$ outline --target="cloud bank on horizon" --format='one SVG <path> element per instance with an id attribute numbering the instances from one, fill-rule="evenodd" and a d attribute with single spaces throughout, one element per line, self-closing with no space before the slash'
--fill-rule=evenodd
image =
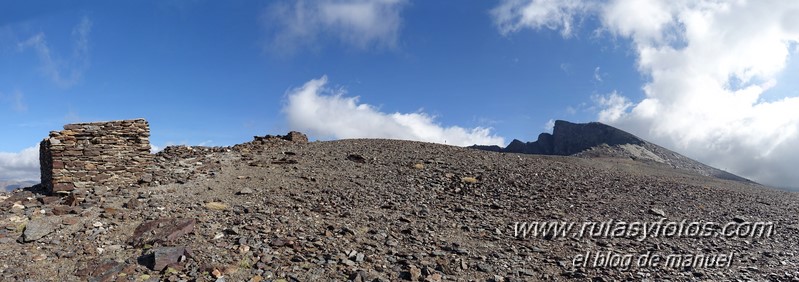
<path id="1" fill-rule="evenodd" d="M 62 88 L 70 88 L 81 82 L 82 78 L 90 63 L 89 54 L 89 41 L 92 25 L 92 21 L 84 15 L 71 31 L 72 52 L 68 55 L 60 54 L 51 48 L 51 44 L 47 43 L 47 35 L 43 32 L 39 32 L 28 38 L 15 43 L 18 52 L 34 51 L 40 62 L 39 71 L 54 84 Z M 40 179 L 39 158 L 39 147 L 36 145 L 17 152 L 0 152 L 0 180 L 11 180 L 15 181 L 36 180 Z M 5 94 L 0 91 L 0 102 L 8 103 L 15 112 L 28 112 L 28 106 L 25 101 L 25 95 L 18 89 L 14 89 L 13 92 Z"/>
<path id="2" fill-rule="evenodd" d="M 357 102 L 359 97 L 346 97 L 346 90 L 327 87 L 328 79 L 324 76 L 307 82 L 303 86 L 292 89 L 287 92 L 287 102 L 283 109 L 287 121 L 291 127 L 317 137 L 341 139 L 346 138 L 381 138 L 423 141 L 462 146 L 467 146 L 477 144 L 504 145 L 504 138 L 492 134 L 490 129 L 481 127 L 469 128 L 464 128 L 457 126 L 446 127 L 436 123 L 434 117 L 423 112 L 407 113 L 384 113 L 374 106 Z"/>
<path id="3" fill-rule="evenodd" d="M 567 41 L 576 27 L 585 20 L 596 16 L 601 26 L 594 34 L 608 34 L 617 38 L 629 39 L 637 57 L 637 70 L 649 80 L 642 87 L 645 97 L 637 102 L 616 92 L 595 99 L 601 109 L 598 115 L 600 121 L 628 130 L 654 142 L 672 148 L 698 160 L 766 184 L 784 187 L 797 187 L 799 175 L 793 171 L 799 164 L 799 96 L 767 100 L 762 95 L 774 88 L 791 55 L 796 54 L 799 39 L 799 1 L 620 1 L 596 2 L 591 1 L 505 0 L 491 12 L 499 32 L 506 35 L 526 28 L 536 30 L 545 28 L 559 31 Z"/>
<path id="4" fill-rule="evenodd" d="M 17 153 L 0 152 L 0 174 L 4 177 L 0 180 L 39 180 L 39 149 L 38 145 L 33 147 L 27 148 Z"/>

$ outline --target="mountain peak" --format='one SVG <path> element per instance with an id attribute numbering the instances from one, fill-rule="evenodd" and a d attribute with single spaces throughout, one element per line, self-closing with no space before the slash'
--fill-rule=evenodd
<path id="1" fill-rule="evenodd" d="M 702 175 L 739 181 L 750 182 L 749 180 L 709 166 L 649 142 L 623 130 L 599 122 L 579 123 L 574 123 L 558 119 L 554 124 L 553 133 L 540 133 L 536 142 L 525 142 L 515 139 L 505 148 L 494 146 L 471 146 L 473 148 L 498 152 L 549 155 L 572 156 L 587 158 L 605 157 L 618 158 L 627 158 L 643 162 L 654 163 Z"/>
<path id="2" fill-rule="evenodd" d="M 557 120 L 554 125 L 552 139 L 541 134 L 537 142 L 541 143 L 540 146 L 552 146 L 551 154 L 556 155 L 572 155 L 600 145 L 605 144 L 612 146 L 627 144 L 641 145 L 646 142 L 642 139 L 634 135 L 627 132 L 599 122 L 593 122 L 580 124 L 561 120 Z"/>

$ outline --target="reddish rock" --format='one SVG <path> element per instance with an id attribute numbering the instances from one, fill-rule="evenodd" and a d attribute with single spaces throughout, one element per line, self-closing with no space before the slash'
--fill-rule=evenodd
<path id="1" fill-rule="evenodd" d="M 59 205 L 59 206 L 54 207 L 51 212 L 55 215 L 76 214 L 78 213 L 80 209 L 76 207 L 67 206 L 63 205 Z"/>
<path id="2" fill-rule="evenodd" d="M 111 281 L 115 281 L 119 273 L 125 268 L 125 264 L 111 260 L 105 260 L 91 263 L 85 268 L 77 271 L 74 275 L 81 277 L 88 277 L 87 281 L 107 282 Z"/>
<path id="3" fill-rule="evenodd" d="M 64 205 L 71 206 L 73 207 L 78 205 L 80 204 L 80 200 L 73 194 L 71 194 L 64 198 Z"/>
<path id="4" fill-rule="evenodd" d="M 62 224 L 67 225 L 72 225 L 76 224 L 80 222 L 79 218 L 75 217 L 64 217 L 62 221 Z"/>
<path id="5" fill-rule="evenodd" d="M 128 243 L 132 244 L 135 247 L 140 247 L 148 244 L 159 243 L 163 243 L 167 244 L 186 234 L 192 232 L 196 223 L 195 219 L 173 219 L 160 219 L 142 223 L 136 228 L 133 235 L 129 238 Z"/>
<path id="6" fill-rule="evenodd" d="M 52 192 L 71 191 L 75 189 L 75 187 L 73 183 L 55 183 L 53 186 Z"/>
<path id="7" fill-rule="evenodd" d="M 38 199 L 43 204 L 48 205 L 52 203 L 54 203 L 60 200 L 61 198 L 62 197 L 52 196 L 46 196 Z"/>
<path id="8" fill-rule="evenodd" d="M 82 155 L 82 151 L 72 150 L 68 151 L 64 151 L 62 155 L 65 156 L 78 156 Z"/>

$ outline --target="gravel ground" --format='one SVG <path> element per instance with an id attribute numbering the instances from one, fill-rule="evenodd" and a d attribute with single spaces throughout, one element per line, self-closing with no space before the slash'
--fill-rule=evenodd
<path id="1" fill-rule="evenodd" d="M 283 141 L 253 142 L 225 148 L 175 147 L 158 154 L 155 176 L 138 186 L 114 189 L 100 188 L 85 190 L 60 198 L 20 190 L 0 194 L 0 281 L 541 281 L 553 280 L 744 281 L 752 280 L 799 281 L 797 195 L 753 184 L 710 178 L 627 159 L 560 157 L 496 153 L 444 145 L 396 140 L 354 139 L 311 143 Z M 637 236 L 633 233 L 596 232 L 595 236 L 519 235 L 519 223 L 548 222 L 576 222 L 575 232 L 586 222 L 609 222 L 614 226 L 633 226 L 630 222 L 651 223 L 683 222 L 699 221 L 747 227 L 748 222 L 770 222 L 773 232 L 760 236 Z M 654 265 L 636 262 L 644 255 L 685 259 L 678 265 Z M 691 264 L 690 255 L 714 258 L 714 266 Z"/>

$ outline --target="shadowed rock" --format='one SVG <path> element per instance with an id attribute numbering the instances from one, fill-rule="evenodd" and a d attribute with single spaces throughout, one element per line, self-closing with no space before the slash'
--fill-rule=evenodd
<path id="1" fill-rule="evenodd" d="M 146 266 L 152 270 L 161 271 L 170 265 L 179 263 L 182 256 L 190 256 L 190 251 L 185 247 L 161 247 L 153 249 L 153 253 L 140 257 L 138 260 L 139 263 Z"/>
<path id="2" fill-rule="evenodd" d="M 160 219 L 143 223 L 136 228 L 133 235 L 129 238 L 128 243 L 136 247 L 140 247 L 147 244 L 160 243 L 170 243 L 178 238 L 191 232 L 194 228 L 196 221 L 195 219 Z"/>
<path id="3" fill-rule="evenodd" d="M 76 272 L 75 275 L 81 277 L 88 277 L 86 281 L 95 282 L 103 282 L 116 281 L 119 274 L 123 269 L 126 264 L 119 262 L 111 260 L 106 260 L 104 261 L 98 261 L 91 264 L 87 267 Z"/>
<path id="4" fill-rule="evenodd" d="M 546 133 L 541 133 L 535 142 L 525 142 L 515 139 L 505 148 L 500 152 L 552 155 L 572 155 L 597 146 L 604 144 L 611 146 L 626 144 L 633 144 L 640 145 L 647 142 L 631 134 L 613 127 L 597 122 L 578 124 L 560 120 L 555 122 L 552 134 Z M 481 147 L 475 147 L 479 149 L 484 149 Z"/>

